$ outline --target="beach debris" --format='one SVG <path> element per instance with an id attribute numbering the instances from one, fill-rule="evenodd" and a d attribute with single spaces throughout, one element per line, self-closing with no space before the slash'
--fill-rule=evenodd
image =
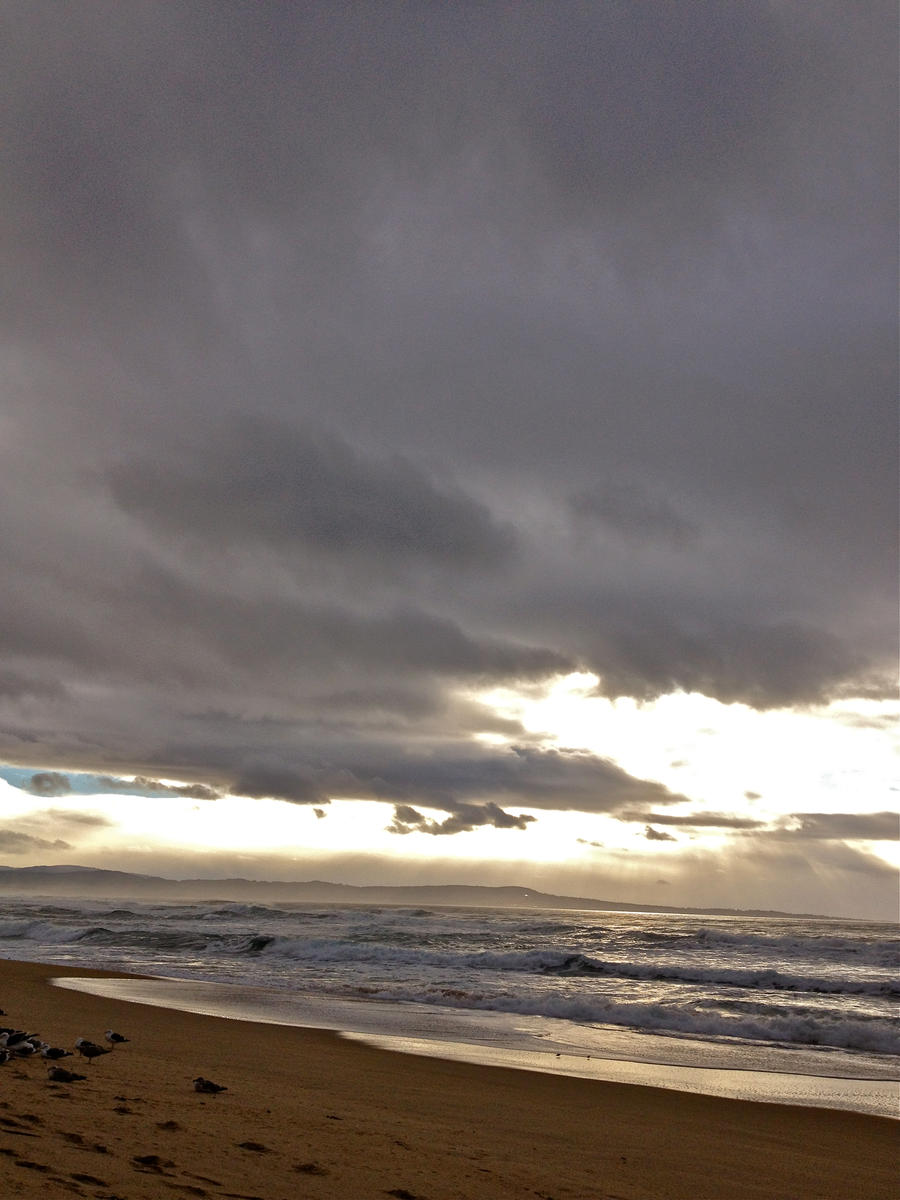
<path id="1" fill-rule="evenodd" d="M 201 1076 L 197 1076 L 193 1081 L 194 1090 L 199 1093 L 206 1094 L 216 1094 L 223 1091 L 228 1090 L 225 1086 L 217 1084 Z"/>
<path id="2" fill-rule="evenodd" d="M 75 1047 L 79 1054 L 88 1059 L 89 1064 L 95 1058 L 112 1052 L 110 1048 L 102 1047 L 88 1039 L 79 1037 L 75 1043 Z"/>
<path id="3" fill-rule="evenodd" d="M 127 1043 L 131 1040 L 129 1038 L 111 1029 L 107 1029 L 104 1034 L 105 1040 L 113 1047 Z"/>
<path id="4" fill-rule="evenodd" d="M 86 1080 L 87 1076 L 70 1071 L 64 1067 L 56 1066 L 52 1066 L 48 1068 L 48 1079 L 53 1082 L 65 1083 L 69 1083 Z"/>

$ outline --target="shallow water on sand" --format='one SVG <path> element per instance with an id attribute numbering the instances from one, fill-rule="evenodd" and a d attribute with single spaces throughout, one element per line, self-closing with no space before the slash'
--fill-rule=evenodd
<path id="1" fill-rule="evenodd" d="M 570 1022 L 500 1013 L 448 1011 L 414 1003 L 390 1004 L 308 996 L 296 997 L 275 989 L 168 979 L 106 979 L 63 978 L 53 981 L 59 986 L 111 998 L 183 1010 L 217 1017 L 331 1030 L 397 1052 L 686 1091 L 727 1098 L 841 1109 L 894 1118 L 900 1117 L 900 1085 L 893 1080 L 807 1073 L 819 1064 L 806 1051 L 767 1053 L 762 1048 L 750 1059 L 745 1048 L 663 1037 L 620 1030 L 594 1030 L 594 1037 L 573 1037 Z M 829 1070 L 857 1070 L 860 1061 L 830 1059 Z"/>

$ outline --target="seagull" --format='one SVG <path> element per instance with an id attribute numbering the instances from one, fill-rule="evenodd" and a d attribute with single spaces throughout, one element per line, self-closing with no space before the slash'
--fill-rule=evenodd
<path id="1" fill-rule="evenodd" d="M 48 1079 L 53 1082 L 68 1083 L 86 1080 L 86 1076 L 68 1070 L 59 1066 L 52 1066 L 48 1068 Z"/>
<path id="2" fill-rule="evenodd" d="M 117 1045 L 126 1043 L 130 1041 L 130 1039 L 110 1029 L 105 1030 L 105 1040 L 113 1047 Z"/>
<path id="3" fill-rule="evenodd" d="M 57 1060 L 68 1056 L 72 1056 L 73 1052 L 59 1047 L 52 1046 L 47 1043 L 43 1043 L 41 1047 L 41 1054 L 45 1059 L 52 1060 Z"/>
<path id="4" fill-rule="evenodd" d="M 89 1062 L 94 1058 L 110 1053 L 110 1049 L 102 1047 L 87 1039 L 83 1038 L 76 1039 L 75 1047 L 82 1056 L 87 1058 Z"/>
<path id="5" fill-rule="evenodd" d="M 12 1056 L 11 1052 L 4 1048 L 0 1048 L 0 1064 L 5 1064 Z"/>
<path id="6" fill-rule="evenodd" d="M 5 1030 L 0 1035 L 0 1044 L 11 1050 L 21 1043 L 28 1042 L 37 1035 L 29 1034 L 23 1031 Z"/>
<path id="7" fill-rule="evenodd" d="M 216 1094 L 223 1091 L 228 1090 L 225 1086 L 219 1085 L 199 1075 L 192 1081 L 195 1091 L 199 1093 L 210 1094 Z"/>

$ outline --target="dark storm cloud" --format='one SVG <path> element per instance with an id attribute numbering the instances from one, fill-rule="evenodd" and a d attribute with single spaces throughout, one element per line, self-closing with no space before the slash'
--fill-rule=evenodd
<path id="1" fill-rule="evenodd" d="M 111 827 L 112 822 L 98 813 L 71 811 L 65 809 L 49 808 L 30 813 L 17 819 L 14 825 L 10 823 L 0 827 L 0 852 L 27 855 L 42 851 L 69 851 L 86 835 L 94 831 Z M 42 835 L 47 831 L 55 834 L 64 833 L 69 840 L 58 837 L 48 838 Z M 64 793 L 43 791 L 42 795 L 58 795 Z"/>
<path id="2" fill-rule="evenodd" d="M 215 789 L 202 784 L 168 784 L 154 778 L 138 775 L 132 780 L 106 775 L 95 776 L 94 785 L 98 791 L 143 795 L 155 795 L 159 796 L 172 795 L 193 799 L 212 800 L 219 798 L 221 793 Z"/>
<path id="3" fill-rule="evenodd" d="M 685 799 L 660 784 L 636 778 L 610 762 L 588 754 L 515 746 L 501 749 L 459 749 L 452 755 L 431 746 L 425 754 L 394 754 L 391 758 L 362 760 L 350 769 L 358 781 L 376 798 L 422 804 L 455 814 L 461 802 L 510 802 L 537 809 L 607 813 L 636 802 L 679 803 Z"/>
<path id="4" fill-rule="evenodd" d="M 28 790 L 39 796 L 62 796 L 70 793 L 72 789 L 68 777 L 60 772 L 38 772 L 32 775 L 28 783 Z"/>
<path id="5" fill-rule="evenodd" d="M 56 851 L 72 849 L 70 843 L 60 839 L 49 840 L 15 830 L 0 828 L 0 852 L 11 854 L 29 854 L 41 850 L 51 850 Z"/>
<path id="6" fill-rule="evenodd" d="M 900 815 L 896 812 L 850 813 L 818 813 L 811 812 L 794 814 L 773 835 L 785 839 L 856 840 L 898 840 L 900 836 Z"/>
<path id="7" fill-rule="evenodd" d="M 503 829 L 525 829 L 529 823 L 534 822 L 536 818 L 526 814 L 515 815 L 503 810 L 493 803 L 483 805 L 465 804 L 455 804 L 450 816 L 440 822 L 430 819 L 409 805 L 395 805 L 393 820 L 387 828 L 389 832 L 402 835 L 417 832 L 438 836 L 469 832 L 479 827 L 488 826 Z"/>
<path id="8" fill-rule="evenodd" d="M 235 779 L 231 789 L 233 794 L 258 798 L 262 797 L 282 799 L 297 804 L 321 805 L 329 800 L 320 783 L 306 773 L 270 765 L 260 764 L 250 766 Z"/>
<path id="9" fill-rule="evenodd" d="M 597 670 L 603 694 L 645 697 L 681 688 L 763 707 L 887 693 L 896 675 L 896 14 L 889 4 L 763 3 L 452 5 L 355 4 L 33 3 L 0 10 L 0 97 L 4 109 L 3 266 L 4 405 L 0 468 L 1 758 L 31 766 L 186 780 L 189 786 L 318 803 L 340 786 L 410 807 L 477 805 L 653 810 L 670 798 L 599 761 L 473 750 L 472 733 L 524 734 L 478 706 L 470 693 L 499 684 L 539 684 L 574 668 Z"/>
<path id="10" fill-rule="evenodd" d="M 632 485 L 620 484 L 612 487 L 599 487 L 577 493 L 569 498 L 569 505 L 576 519 L 583 524 L 598 522 L 628 538 L 668 541 L 677 545 L 695 540 L 698 530 L 692 523 L 679 515 L 664 497 L 649 495 Z"/>
<path id="11" fill-rule="evenodd" d="M 52 681 L 25 678 L 15 672 L 7 671 L 0 671 L 0 699 L 6 699 L 18 701 L 32 699 L 44 702 L 63 697 L 64 691 L 60 686 Z"/>
<path id="12" fill-rule="evenodd" d="M 662 804 L 683 802 L 683 797 L 654 782 L 638 779 L 613 764 L 590 755 L 543 750 L 525 746 L 506 748 L 479 748 L 462 741 L 448 745 L 446 738 L 416 748 L 353 744 L 331 739 L 320 729 L 318 737 L 309 739 L 314 753 L 297 750 L 231 768 L 230 790 L 233 794 L 282 799 L 299 804 L 318 804 L 340 798 L 370 799 L 393 803 L 397 814 L 411 814 L 417 804 L 451 815 L 439 832 L 450 833 L 485 824 L 522 829 L 533 817 L 512 817 L 499 806 L 509 803 L 540 810 L 558 810 L 606 813 L 634 803 Z M 404 832 L 401 826 L 433 821 L 395 815 L 395 832 Z M 231 759 L 239 759 L 244 751 L 232 746 Z M 222 749 L 219 759 L 226 762 L 230 751 Z"/>
<path id="13" fill-rule="evenodd" d="M 760 821 L 718 813 L 704 812 L 694 814 L 680 815 L 639 810 L 626 810 L 617 814 L 618 818 L 624 821 L 696 828 L 755 829 L 764 827 L 765 823 Z"/>
<path id="14" fill-rule="evenodd" d="M 610 595 L 601 585 L 592 599 L 559 597 L 557 612 L 571 615 L 567 642 L 583 663 L 600 675 L 599 694 L 651 698 L 677 690 L 707 694 L 727 703 L 742 702 L 761 709 L 821 702 L 841 692 L 855 676 L 866 676 L 867 662 L 845 637 L 827 630 L 781 619 L 765 624 L 717 617 L 698 620 L 691 613 L 691 604 L 676 595 L 647 601 L 639 596 Z M 746 601 L 737 600 L 734 606 L 740 618 Z M 531 634 L 541 636 L 542 616 Z M 883 693 L 892 694 L 885 678 Z"/>
<path id="15" fill-rule="evenodd" d="M 289 556 L 293 548 L 446 564 L 450 567 L 500 567 L 513 548 L 512 530 L 494 523 L 487 508 L 456 490 L 439 490 L 418 468 L 398 455 L 388 459 L 364 458 L 338 437 L 293 430 L 289 425 L 245 418 L 226 430 L 221 425 L 201 438 L 201 444 L 183 460 L 128 463 L 109 473 L 113 496 L 122 507 L 161 528 L 168 536 L 196 535 L 208 544 L 270 545 Z"/>
<path id="16" fill-rule="evenodd" d="M 644 836 L 647 840 L 654 841 L 676 841 L 677 839 L 671 834 L 664 831 L 657 830 L 648 824 L 645 828 Z"/>

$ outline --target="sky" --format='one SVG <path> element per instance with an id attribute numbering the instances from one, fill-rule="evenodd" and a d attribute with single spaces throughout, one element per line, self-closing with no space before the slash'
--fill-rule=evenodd
<path id="1" fill-rule="evenodd" d="M 892 2 L 467 3 L 35 0 L 0 4 L 3 264 L 0 447 L 0 864 L 74 863 L 181 877 L 325 878 L 354 883 L 516 883 L 558 893 L 643 903 L 769 908 L 896 919 L 898 888 L 897 16 Z"/>

